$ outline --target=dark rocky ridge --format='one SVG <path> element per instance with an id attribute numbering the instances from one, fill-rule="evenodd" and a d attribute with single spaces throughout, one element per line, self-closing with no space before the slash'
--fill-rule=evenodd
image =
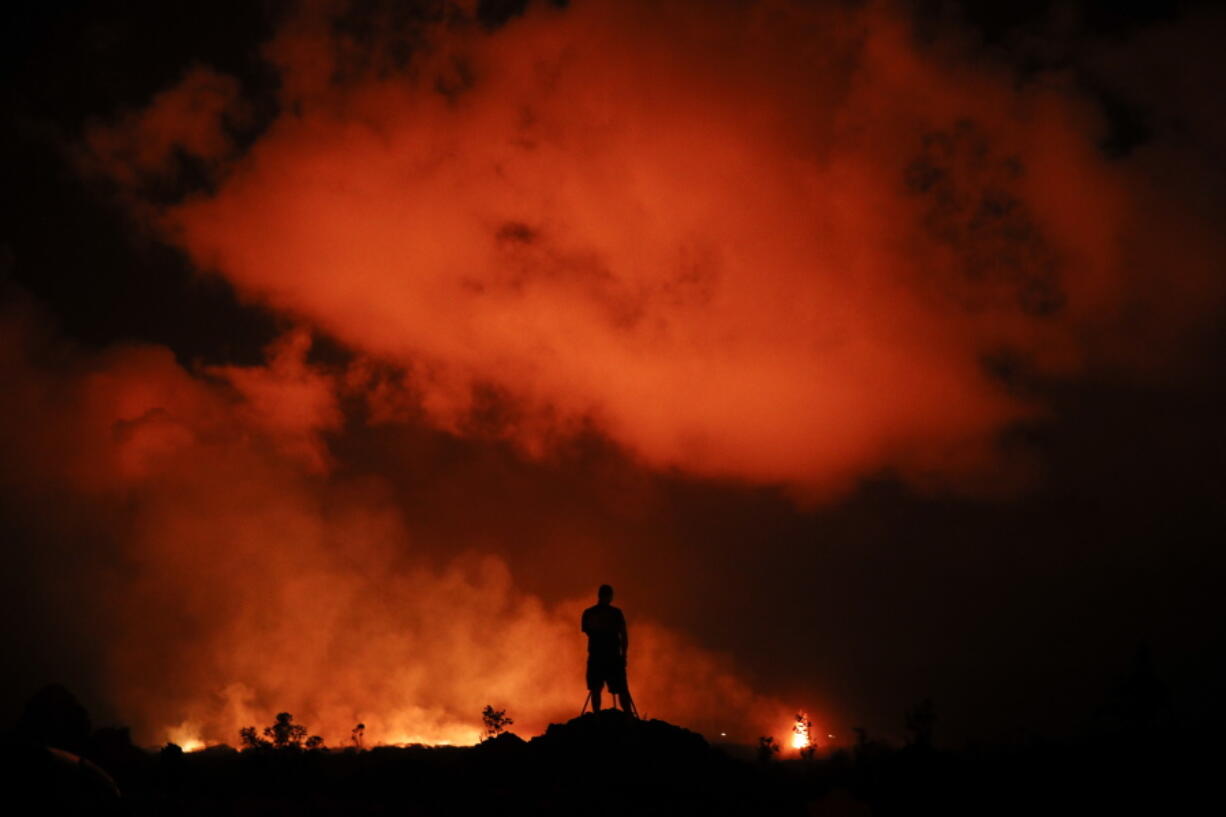
<path id="1" fill-rule="evenodd" d="M 947 751 L 919 741 L 900 748 L 864 738 L 854 749 L 822 752 L 812 759 L 756 762 L 735 758 L 692 731 L 658 720 L 642 721 L 613 710 L 556 723 L 529 741 L 509 732 L 472 747 L 380 746 L 369 749 L 260 748 L 241 752 L 225 745 L 187 754 L 173 744 L 153 753 L 133 745 L 126 728 L 106 727 L 91 731 L 89 716 L 69 693 L 58 688 L 36 695 L 20 722 L 0 735 L 0 776 L 11 804 L 40 804 L 42 813 L 94 815 L 466 815 L 470 814 L 601 815 L 847 815 L 1094 813 L 1194 813 L 1193 805 L 1216 793 L 1216 731 L 1191 731 L 1155 724 L 1112 727 L 1075 741 L 1028 741 L 1021 744 Z"/>

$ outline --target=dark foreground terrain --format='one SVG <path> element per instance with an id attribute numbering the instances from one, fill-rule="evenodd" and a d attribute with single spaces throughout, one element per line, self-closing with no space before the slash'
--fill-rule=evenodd
<path id="1" fill-rule="evenodd" d="M 36 803 L 20 813 L 156 815 L 452 815 L 481 814 L 600 815 L 807 815 L 1216 813 L 1221 798 L 1215 733 L 1185 734 L 1173 729 L 1113 730 L 1076 742 L 1032 742 L 1009 747 L 948 752 L 919 741 L 897 749 L 862 738 L 854 749 L 783 761 L 770 753 L 712 747 L 698 734 L 657 720 L 638 721 L 611 710 L 553 726 L 528 742 L 509 732 L 474 747 L 376 747 L 368 750 L 259 747 L 241 752 L 224 746 L 186 754 L 174 746 L 151 752 L 132 745 L 125 728 L 89 731 L 83 709 L 75 721 L 71 706 L 33 726 L 26 722 L 3 735 L 5 791 L 10 803 Z"/>

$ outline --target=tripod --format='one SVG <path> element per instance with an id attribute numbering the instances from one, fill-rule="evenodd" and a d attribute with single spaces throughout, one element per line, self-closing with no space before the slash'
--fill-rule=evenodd
<path id="1" fill-rule="evenodd" d="M 636 719 L 640 719 L 639 713 L 633 699 L 629 694 L 627 686 L 626 694 L 617 696 L 622 700 L 623 706 L 623 710 Z M 581 710 L 580 717 L 586 713 L 592 697 L 590 689 Z M 624 705 L 627 698 L 630 703 L 628 710 L 624 709 Z"/>

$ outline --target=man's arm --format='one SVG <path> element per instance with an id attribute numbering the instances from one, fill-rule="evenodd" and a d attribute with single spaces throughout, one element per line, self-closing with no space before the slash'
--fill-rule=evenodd
<path id="1" fill-rule="evenodd" d="M 586 635 L 590 635 L 589 630 L 589 614 L 590 610 L 585 610 L 581 617 L 581 631 Z"/>
<path id="2" fill-rule="evenodd" d="M 619 610 L 618 633 L 621 654 L 624 658 L 628 653 L 628 648 L 629 644 L 628 633 L 624 615 Z"/>

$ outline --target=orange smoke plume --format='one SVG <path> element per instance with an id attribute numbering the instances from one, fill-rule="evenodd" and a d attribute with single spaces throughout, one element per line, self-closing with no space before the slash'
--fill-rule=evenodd
<path id="1" fill-rule="evenodd" d="M 291 19 L 266 52 L 282 73 L 281 113 L 241 158 L 201 137 L 176 144 L 222 166 L 215 189 L 159 211 L 158 224 L 202 267 L 224 275 L 244 296 L 306 320 L 367 355 L 404 368 L 403 396 L 440 428 L 463 431 L 493 396 L 500 408 L 496 431 L 534 453 L 579 429 L 596 428 L 650 466 L 789 485 L 807 496 L 836 491 L 866 472 L 890 468 L 917 483 L 990 485 L 1011 475 L 993 443 L 998 431 L 1039 411 L 1002 372 L 1041 376 L 1076 373 L 1103 357 L 1099 337 L 1150 288 L 1136 270 L 1157 253 L 1134 236 L 1156 209 L 1137 204 L 1134 179 L 1104 158 L 1094 143 L 1102 126 L 1089 106 L 1058 84 L 1022 88 L 988 63 L 960 63 L 954 50 L 920 45 L 886 3 L 855 10 L 796 3 L 701 4 L 585 1 L 566 9 L 539 7 L 494 33 L 458 18 L 351 42 L 318 9 Z M 122 178 L 148 161 L 124 163 L 123 139 L 161 145 L 185 127 L 173 114 L 199 113 L 201 133 L 214 133 L 222 85 L 213 76 L 194 73 L 143 112 L 94 133 L 95 159 Z M 1188 256 L 1184 278 L 1210 282 L 1209 266 Z M 392 57 L 401 41 L 418 43 L 406 61 Z M 386 392 L 371 411 L 387 416 Z"/>

